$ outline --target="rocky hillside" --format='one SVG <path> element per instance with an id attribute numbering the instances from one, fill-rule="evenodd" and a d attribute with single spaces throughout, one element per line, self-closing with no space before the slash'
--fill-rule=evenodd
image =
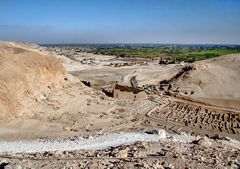
<path id="1" fill-rule="evenodd" d="M 38 100 L 46 96 L 49 92 L 63 88 L 70 84 L 79 81 L 73 77 L 74 76 L 69 75 L 62 65 L 61 61 L 45 52 L 45 53 L 40 51 L 40 47 L 26 44 L 6 42 L 1 42 L 0 45 L 0 120 L 5 120 L 10 117 L 17 115 L 21 115 L 24 113 L 29 113 L 27 109 L 33 102 Z"/>

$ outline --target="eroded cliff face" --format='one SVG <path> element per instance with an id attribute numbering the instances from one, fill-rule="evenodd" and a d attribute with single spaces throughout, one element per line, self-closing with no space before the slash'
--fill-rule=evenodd
<path id="1" fill-rule="evenodd" d="M 0 120 L 4 120 L 10 117 L 21 115 L 23 113 L 28 113 L 27 109 L 31 104 L 45 96 L 52 91 L 61 89 L 73 83 L 77 83 L 79 81 L 69 74 L 67 72 L 62 65 L 61 61 L 54 57 L 46 53 L 40 51 L 40 47 L 29 45 L 17 43 L 5 42 L 0 42 Z"/>

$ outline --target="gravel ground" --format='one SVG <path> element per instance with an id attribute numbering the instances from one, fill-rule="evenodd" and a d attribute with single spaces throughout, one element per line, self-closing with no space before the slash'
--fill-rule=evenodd
<path id="1" fill-rule="evenodd" d="M 129 145 L 124 144 L 114 147 L 110 147 L 99 150 L 86 150 L 64 151 L 55 151 L 49 152 L 49 151 L 30 153 L 0 153 L 0 166 L 7 169 L 24 168 L 62 168 L 68 169 L 81 168 L 107 168 L 111 169 L 126 168 L 134 168 L 138 169 L 141 168 L 170 169 L 193 169 L 197 168 L 203 169 L 207 168 L 222 169 L 239 169 L 240 165 L 240 158 L 239 149 L 223 143 L 228 139 L 223 137 L 214 138 L 200 137 L 198 136 L 194 141 L 186 143 L 170 141 L 163 142 L 161 141 L 154 142 L 138 141 Z M 157 134 L 151 134 L 157 136 Z M 183 135 L 182 137 L 187 137 Z"/>

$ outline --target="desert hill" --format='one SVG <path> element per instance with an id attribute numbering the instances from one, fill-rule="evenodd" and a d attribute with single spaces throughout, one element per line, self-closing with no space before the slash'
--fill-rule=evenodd
<path id="1" fill-rule="evenodd" d="M 4 42 L 0 42 L 0 120 L 5 119 L 14 115 L 19 115 L 22 113 L 27 113 L 27 107 L 37 100 L 46 95 L 51 91 L 63 88 L 68 85 L 77 81 L 75 78 L 68 74 L 62 65 L 61 61 L 45 52 L 45 53 L 40 51 L 40 47 L 36 45 L 32 45 L 21 43 Z"/>
<path id="2" fill-rule="evenodd" d="M 183 94 L 189 94 L 193 97 L 201 100 L 219 105 L 234 107 L 239 107 L 240 103 L 240 54 L 233 54 L 231 55 L 227 55 L 203 61 L 200 61 L 193 64 L 193 68 L 187 72 L 186 72 L 180 77 L 176 79 L 173 84 L 175 87 L 179 87 L 179 91 Z"/>

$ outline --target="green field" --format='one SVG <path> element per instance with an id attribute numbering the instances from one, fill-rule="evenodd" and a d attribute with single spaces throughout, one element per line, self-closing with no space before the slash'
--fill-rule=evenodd
<path id="1" fill-rule="evenodd" d="M 150 58 L 160 58 L 162 61 L 162 63 L 174 63 L 183 61 L 188 62 L 192 62 L 206 59 L 224 55 L 229 54 L 240 53 L 240 47 L 217 47 L 187 46 L 159 46 L 161 47 L 153 48 L 98 48 L 94 50 L 94 53 L 99 54 L 109 55 L 113 55 L 121 57 L 129 57 Z"/>

